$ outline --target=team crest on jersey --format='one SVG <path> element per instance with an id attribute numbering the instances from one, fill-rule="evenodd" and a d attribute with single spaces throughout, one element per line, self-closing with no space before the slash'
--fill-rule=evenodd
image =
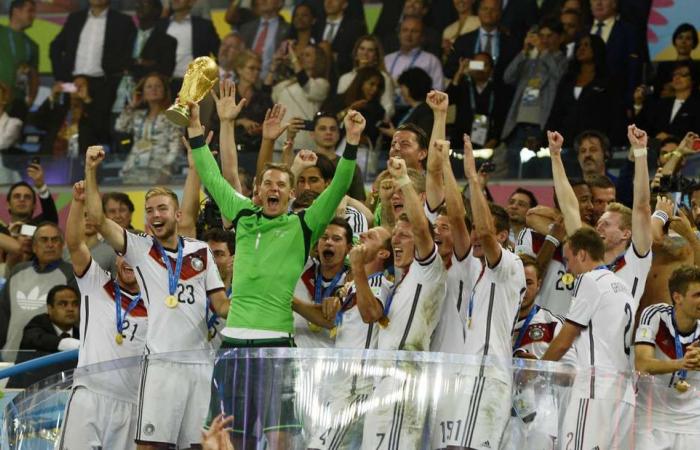
<path id="1" fill-rule="evenodd" d="M 539 341 L 543 339 L 544 335 L 544 331 L 541 327 L 533 326 L 528 330 L 528 334 L 530 338 L 534 341 Z"/>
<path id="2" fill-rule="evenodd" d="M 197 257 L 193 257 L 190 262 L 191 266 L 195 271 L 199 272 L 203 270 L 204 265 L 203 261 L 199 258 Z"/>

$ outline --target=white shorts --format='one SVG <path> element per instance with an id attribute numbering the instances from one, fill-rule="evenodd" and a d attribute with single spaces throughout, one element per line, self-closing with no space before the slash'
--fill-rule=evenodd
<path id="1" fill-rule="evenodd" d="M 441 395 L 435 417 L 435 421 L 432 428 L 432 449 L 443 449 L 450 446 L 492 450 L 500 447 L 500 441 L 511 411 L 511 386 L 497 379 L 474 376 L 459 376 L 452 377 L 446 391 Z"/>
<path id="2" fill-rule="evenodd" d="M 186 364 L 146 357 L 142 371 L 140 385 L 136 442 L 140 444 L 170 444 L 182 448 L 188 448 L 201 441 L 201 431 L 207 417 L 211 391 L 212 364 Z"/>
<path id="3" fill-rule="evenodd" d="M 345 394 L 327 402 L 322 415 L 329 418 L 330 422 L 320 423 L 313 427 L 310 440 L 306 448 L 310 450 L 345 450 L 356 447 L 361 440 L 364 418 L 363 412 L 369 398 L 370 394 Z"/>
<path id="4" fill-rule="evenodd" d="M 428 407 L 427 402 L 422 402 L 412 396 L 416 391 L 415 377 L 411 377 L 409 381 L 397 379 L 387 375 L 378 382 L 367 403 L 367 410 L 364 420 L 362 446 L 362 450 L 417 450 L 421 448 L 424 426 Z"/>
<path id="5" fill-rule="evenodd" d="M 93 392 L 84 387 L 78 386 L 73 389 L 66 405 L 59 449 L 82 450 L 92 450 L 96 448 L 109 449 L 135 449 L 136 421 L 137 404 L 122 401 Z"/>
<path id="6" fill-rule="evenodd" d="M 696 449 L 700 448 L 700 435 L 696 429 L 694 434 L 686 433 L 678 433 L 665 431 L 657 429 L 648 430 L 650 429 L 638 430 L 635 434 L 635 443 L 634 448 L 637 450 L 665 450 L 688 449 Z"/>
<path id="7" fill-rule="evenodd" d="M 560 447 L 564 450 L 584 450 L 596 448 L 605 449 L 615 449 L 626 450 L 632 448 L 632 427 L 634 420 L 634 406 L 628 403 L 617 400 L 599 399 L 572 398 L 565 412 L 564 420 L 560 437 Z"/>

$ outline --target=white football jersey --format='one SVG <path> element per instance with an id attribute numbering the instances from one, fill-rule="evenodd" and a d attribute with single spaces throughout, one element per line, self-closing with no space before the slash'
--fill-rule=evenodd
<path id="1" fill-rule="evenodd" d="M 446 272 L 435 244 L 433 250 L 429 256 L 423 260 L 415 258 L 401 280 L 395 283 L 391 300 L 387 300 L 388 316 L 389 322 L 387 326 L 379 330 L 378 349 L 386 350 L 428 351 L 430 347 L 430 339 L 439 319 L 441 305 L 445 297 Z"/>
<path id="2" fill-rule="evenodd" d="M 562 247 L 561 246 L 555 250 L 549 265 L 543 278 L 541 288 L 535 301 L 536 304 L 551 311 L 552 313 L 564 315 L 569 312 L 574 283 L 566 284 L 562 281 L 562 276 L 568 272 L 563 261 Z M 536 259 L 542 247 L 546 241 L 544 236 L 529 228 L 524 228 L 520 233 L 517 241 L 516 250 L 516 254 L 526 254 Z"/>
<path id="3" fill-rule="evenodd" d="M 700 385 L 700 371 L 687 370 L 687 381 L 692 387 L 686 392 L 680 393 L 673 387 L 679 376 L 678 372 L 655 375 L 653 379 L 645 379 L 638 384 L 637 401 L 638 414 L 648 417 L 654 428 L 668 432 L 697 434 L 700 421 L 700 398 L 697 394 L 697 390 Z M 664 361 L 679 359 L 681 355 L 676 355 L 675 342 L 676 331 L 672 319 L 672 306 L 665 304 L 656 304 L 645 308 L 640 317 L 640 323 L 636 333 L 635 345 L 650 345 L 654 347 L 654 358 Z M 700 338 L 700 321 L 693 332 L 686 335 L 679 334 L 684 353 L 689 345 Z"/>
<path id="4" fill-rule="evenodd" d="M 431 352 L 462 353 L 464 346 L 466 319 L 466 307 L 472 287 L 472 276 L 470 278 L 468 257 L 460 261 L 453 253 L 451 257 L 451 264 L 447 271 L 447 277 L 446 294 L 441 311 L 440 320 L 436 328 L 431 341 Z"/>
<path id="5" fill-rule="evenodd" d="M 604 370 L 619 372 L 630 372 L 632 368 L 630 361 L 632 335 L 634 324 L 633 300 L 628 285 L 616 275 L 608 269 L 596 269 L 581 275 L 576 279 L 571 310 L 565 319 L 581 328 L 581 333 L 574 343 L 577 361 L 576 365 L 578 369 L 585 370 L 591 367 L 600 367 Z M 620 399 L 620 384 L 601 374 L 592 383 L 589 377 L 577 376 L 578 396 L 597 399 Z M 632 402 L 631 390 L 624 395 L 627 401 Z"/>
<path id="6" fill-rule="evenodd" d="M 646 281 L 652 262 L 652 252 L 650 251 L 644 256 L 639 256 L 636 251 L 633 244 L 630 244 L 624 254 L 617 258 L 612 264 L 608 265 L 610 269 L 628 285 L 631 294 L 634 299 L 633 310 L 635 314 L 644 290 Z"/>
<path id="7" fill-rule="evenodd" d="M 159 250 L 152 236 L 125 231 L 126 248 L 124 256 L 129 265 L 133 267 L 149 313 L 149 324 L 146 342 L 146 353 L 160 353 L 190 350 L 211 350 L 215 347 L 208 339 L 208 331 L 206 322 L 207 296 L 218 290 L 224 291 L 224 286 L 210 250 L 205 242 L 183 237 L 179 238 L 183 248 L 183 259 L 181 271 L 176 290 L 174 294 L 178 301 L 177 307 L 173 308 L 166 306 L 165 299 L 170 295 L 169 288 L 168 272 Z M 177 258 L 177 249 L 164 249 L 174 271 Z"/>
<path id="8" fill-rule="evenodd" d="M 366 232 L 369 228 L 367 218 L 357 209 L 351 206 L 347 206 L 345 212 L 345 218 L 348 223 L 353 231 L 353 237 L 358 237 L 362 233 Z"/>
<path id="9" fill-rule="evenodd" d="M 118 360 L 122 358 L 139 357 L 144 354 L 148 323 L 147 311 L 142 298 L 125 318 L 124 314 L 133 298 L 139 293 L 131 293 L 121 289 L 121 306 L 120 313 L 124 317 L 122 327 L 122 345 L 116 343 L 117 329 L 115 283 L 108 272 L 92 259 L 87 270 L 81 275 L 76 274 L 76 280 L 82 296 L 80 318 L 80 328 L 81 338 L 77 368 L 108 361 Z M 140 368 L 138 361 L 133 360 L 124 364 L 125 369 L 117 369 L 119 363 L 113 368 L 104 367 L 93 373 L 76 372 L 73 386 L 83 386 L 97 393 L 128 402 L 137 403 Z"/>
<path id="10" fill-rule="evenodd" d="M 512 336 L 514 352 L 521 350 L 533 355 L 539 359 L 543 356 L 553 339 L 558 335 L 562 328 L 565 320 L 562 316 L 557 316 L 550 311 L 544 308 L 539 308 L 523 333 L 520 342 L 517 341 L 526 319 L 518 320 L 514 328 Z M 560 362 L 576 365 L 575 351 L 573 347 L 561 358 Z"/>
<path id="11" fill-rule="evenodd" d="M 309 322 L 299 314 L 294 311 L 294 319 L 295 333 L 294 338 L 296 346 L 302 348 L 334 348 L 334 339 L 330 338 L 330 330 L 324 328 L 309 326 Z M 305 268 L 295 288 L 294 296 L 302 301 L 313 304 L 314 302 L 316 278 L 320 263 L 313 258 L 309 258 L 305 266 Z M 333 280 L 327 280 L 322 277 L 322 287 L 321 294 L 327 293 L 327 296 L 333 296 L 342 287 L 345 282 L 347 271 L 345 271 L 334 287 L 330 289 Z"/>
<path id="12" fill-rule="evenodd" d="M 356 304 L 356 290 L 354 281 L 347 284 L 347 294 L 343 301 L 343 307 L 341 311 L 341 323 L 337 328 L 335 343 L 335 348 L 370 349 L 377 349 L 378 328 L 381 326 L 377 323 L 365 323 Z M 371 274 L 368 280 L 370 288 L 376 299 L 381 304 L 383 308 L 392 288 L 393 284 L 382 274 L 377 274 L 373 276 Z"/>

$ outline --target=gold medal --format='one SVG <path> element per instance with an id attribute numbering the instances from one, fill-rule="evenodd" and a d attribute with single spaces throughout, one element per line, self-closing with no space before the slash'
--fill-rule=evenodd
<path id="1" fill-rule="evenodd" d="M 178 302 L 176 297 L 173 295 L 168 295 L 165 299 L 165 303 L 168 308 L 175 308 L 178 306 Z"/>
<path id="2" fill-rule="evenodd" d="M 674 385 L 675 389 L 680 393 L 684 393 L 688 391 L 690 388 L 690 384 L 685 380 L 678 380 Z"/>
<path id="3" fill-rule="evenodd" d="M 562 275 L 561 280 L 565 285 L 569 285 L 575 281 L 575 278 L 573 274 L 569 273 L 566 273 Z"/>
<path id="4" fill-rule="evenodd" d="M 330 329 L 330 338 L 332 339 L 336 338 L 338 329 L 338 327 L 337 326 Z"/>
<path id="5" fill-rule="evenodd" d="M 315 333 L 318 333 L 322 331 L 322 327 L 311 322 L 308 322 L 308 326 L 309 330 Z"/>
<path id="6" fill-rule="evenodd" d="M 121 333 L 117 333 L 115 336 L 115 341 L 117 345 L 122 345 L 124 340 L 124 338 L 122 334 Z"/>
<path id="7" fill-rule="evenodd" d="M 386 316 L 382 316 L 378 321 L 378 322 L 381 327 L 385 329 L 386 328 L 389 326 L 390 322 L 389 318 Z"/>
<path id="8" fill-rule="evenodd" d="M 210 330 L 209 332 L 208 330 L 208 341 L 212 341 L 213 340 L 215 336 L 215 332 Z"/>

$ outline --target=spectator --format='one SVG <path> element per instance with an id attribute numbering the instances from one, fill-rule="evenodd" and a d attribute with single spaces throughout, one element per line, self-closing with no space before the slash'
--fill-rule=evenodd
<path id="1" fill-rule="evenodd" d="M 260 56 L 251 50 L 245 50 L 234 59 L 234 70 L 239 81 L 236 91 L 236 100 L 246 99 L 246 103 L 236 120 L 235 134 L 236 138 L 236 143 L 242 147 L 242 151 L 257 151 L 260 145 L 262 129 L 261 125 L 265 117 L 265 113 L 273 104 L 268 91 L 258 87 L 262 64 Z"/>
<path id="2" fill-rule="evenodd" d="M 559 85 L 547 126 L 551 130 L 558 130 L 564 137 L 564 142 L 572 142 L 577 135 L 586 130 L 596 130 L 610 137 L 616 142 L 621 142 L 622 135 L 619 131 L 624 122 L 622 99 L 620 95 L 610 87 L 605 56 L 605 45 L 601 38 L 595 35 L 582 35 L 576 42 L 575 55 Z"/>
<path id="3" fill-rule="evenodd" d="M 463 133 L 469 134 L 472 142 L 478 146 L 489 148 L 495 148 L 499 143 L 503 125 L 509 106 L 509 99 L 505 94 L 506 90 L 502 83 L 492 77 L 493 69 L 493 60 L 488 53 L 483 52 L 476 54 L 471 60 L 463 58 L 447 90 L 451 103 L 456 105 L 456 115 L 452 129 L 451 141 L 454 148 L 459 148 L 462 144 Z M 483 63 L 483 69 L 469 69 L 471 61 Z"/>
<path id="4" fill-rule="evenodd" d="M 363 17 L 355 19 L 344 13 L 348 5 L 348 0 L 324 0 L 324 6 L 325 18 L 316 21 L 314 36 L 317 42 L 324 42 L 330 46 L 332 59 L 331 69 L 331 80 L 337 80 L 339 76 L 351 70 L 353 66 L 352 49 L 358 39 L 367 33 L 366 23 Z"/>
<path id="5" fill-rule="evenodd" d="M 61 30 L 51 43 L 50 56 L 55 80 L 69 83 L 78 75 L 84 75 L 88 80 L 89 94 L 94 112 L 102 117 L 108 117 L 114 102 L 117 86 L 122 75 L 129 68 L 136 30 L 131 17 L 110 8 L 110 0 L 89 0 L 89 8 L 70 14 Z M 99 131 L 100 136 L 109 136 L 109 121 L 101 120 Z M 93 141 L 90 145 L 98 143 Z"/>
<path id="6" fill-rule="evenodd" d="M 20 174 L 6 166 L 4 160 L 7 159 L 10 163 L 10 157 L 6 158 L 6 155 L 11 154 L 14 146 L 19 141 L 23 124 L 21 120 L 17 118 L 8 116 L 7 110 L 10 106 L 12 102 L 12 92 L 10 87 L 4 82 L 0 81 L 0 176 L 0 180 L 6 183 L 15 183 L 20 181 Z"/>
<path id="7" fill-rule="evenodd" d="M 606 135 L 594 130 L 587 130 L 577 135 L 574 141 L 574 148 L 576 152 L 579 165 L 584 178 L 584 180 L 595 175 L 601 175 L 606 176 L 615 182 L 617 178 L 607 171 L 606 166 L 606 162 L 610 157 L 610 142 Z"/>
<path id="8" fill-rule="evenodd" d="M 139 80 L 151 72 L 156 72 L 167 77 L 172 76 L 175 67 L 177 44 L 177 40 L 170 35 L 166 34 L 162 28 L 157 28 L 156 24 L 162 13 L 162 4 L 160 0 L 136 0 L 136 16 L 138 20 L 138 27 L 133 46 L 133 54 L 138 55 L 131 58 L 131 66 L 129 72 L 134 80 Z"/>
<path id="9" fill-rule="evenodd" d="M 575 47 L 577 40 L 583 29 L 583 24 L 581 14 L 579 11 L 572 9 L 564 9 L 560 14 L 559 19 L 564 30 L 562 44 L 566 48 L 564 50 L 566 57 L 570 60 L 575 57 Z"/>
<path id="10" fill-rule="evenodd" d="M 225 21 L 230 25 L 232 29 L 236 30 L 240 29 L 240 26 L 250 21 L 254 21 L 257 17 L 251 8 L 243 7 L 239 1 L 230 2 L 225 14 Z"/>
<path id="11" fill-rule="evenodd" d="M 494 77 L 498 80 L 502 80 L 503 74 L 510 61 L 516 56 L 521 41 L 517 40 L 504 30 L 500 29 L 501 13 L 501 7 L 500 0 L 481 0 L 478 9 L 478 15 L 481 25 L 478 29 L 459 37 L 454 43 L 452 52 L 447 57 L 444 69 L 446 77 L 453 77 L 458 68 L 460 58 L 472 58 L 476 53 L 485 52 L 490 54 L 494 61 Z"/>
<path id="12" fill-rule="evenodd" d="M 27 169 L 27 174 L 32 180 L 34 188 L 29 184 L 23 181 L 18 182 L 9 187 L 7 196 L 8 210 L 10 217 L 10 225 L 19 223 L 24 224 L 36 225 L 44 222 L 58 223 L 58 215 L 54 201 L 44 180 L 44 174 L 43 169 L 39 163 L 32 162 Z M 38 192 L 42 213 L 33 217 L 36 201 L 36 195 Z M 0 229 L 3 225 L 0 221 Z"/>
<path id="13" fill-rule="evenodd" d="M 301 54 L 297 55 L 293 46 L 289 44 L 288 48 L 287 57 L 293 69 L 294 75 L 288 79 L 277 83 L 272 90 L 272 102 L 284 105 L 287 109 L 288 114 L 292 117 L 310 121 L 319 110 L 322 103 L 326 100 L 330 87 L 329 83 L 325 76 L 327 72 L 327 65 L 326 54 L 319 46 L 311 45 L 304 48 Z M 309 148 L 313 140 L 304 132 L 297 144 L 304 148 Z M 276 68 L 274 60 L 273 65 L 265 83 L 271 82 L 272 74 Z M 276 147 L 281 148 L 284 143 L 284 138 L 278 138 Z"/>
<path id="14" fill-rule="evenodd" d="M 59 284 L 50 289 L 46 297 L 47 312 L 36 315 L 27 324 L 24 328 L 21 340 L 20 349 L 17 356 L 17 364 L 33 359 L 62 351 L 78 349 L 80 344 L 79 324 L 80 320 L 80 295 L 77 289 L 69 285 Z M 23 373 L 9 379 L 6 387 L 14 389 L 23 389 L 43 379 L 59 372 L 74 369 L 77 361 L 69 361 L 57 365 L 53 365 Z"/>
<path id="15" fill-rule="evenodd" d="M 657 100 L 645 97 L 645 89 L 641 86 L 634 91 L 634 107 L 636 120 L 640 125 L 649 130 L 649 134 L 659 140 L 663 140 L 671 135 L 678 136 L 684 136 L 687 132 L 700 130 L 700 95 L 697 91 L 697 80 L 698 74 L 693 71 L 693 67 L 689 61 L 680 61 L 673 70 L 672 86 L 675 94 L 671 97 Z"/>
<path id="16" fill-rule="evenodd" d="M 385 56 L 384 60 L 385 66 L 389 68 L 389 74 L 396 80 L 405 71 L 411 68 L 420 68 L 430 75 L 432 82 L 432 87 L 441 91 L 443 83 L 443 73 L 442 66 L 439 59 L 433 54 L 423 50 L 422 46 L 423 38 L 423 22 L 419 17 L 413 16 L 407 16 L 402 20 L 399 35 L 399 50 Z"/>
<path id="17" fill-rule="evenodd" d="M 105 217 L 115 222 L 124 229 L 134 231 L 134 227 L 132 225 L 132 218 L 134 210 L 134 204 L 126 193 L 120 192 L 107 192 L 102 197 L 102 204 Z"/>
<path id="18" fill-rule="evenodd" d="M 385 111 L 385 118 L 390 119 L 394 114 L 395 107 L 394 102 L 395 90 L 392 78 L 388 73 L 384 64 L 384 53 L 380 42 L 376 37 L 367 35 L 360 38 L 356 42 L 352 53 L 354 65 L 352 71 L 343 74 L 338 81 L 337 89 L 337 93 L 341 94 L 345 92 L 357 73 L 358 69 L 365 67 L 376 67 L 381 71 L 384 82 L 385 89 L 381 97 L 381 104 Z"/>
<path id="19" fill-rule="evenodd" d="M 633 90 L 638 86 L 641 75 L 641 66 L 642 62 L 638 45 L 639 39 L 636 31 L 632 25 L 618 18 L 618 0 L 591 0 L 591 11 L 594 21 L 590 33 L 601 37 L 606 45 L 608 71 L 611 75 L 612 86 L 624 93 L 624 98 L 627 104 L 631 103 Z"/>
<path id="20" fill-rule="evenodd" d="M 158 73 L 152 73 L 143 79 L 137 87 L 131 102 L 122 112 L 115 123 L 116 131 L 131 133 L 133 137 L 133 143 L 128 156 L 120 172 L 124 184 L 143 184 L 155 180 L 159 184 L 167 183 L 172 175 L 173 165 L 182 148 L 179 138 L 180 134 L 178 127 L 167 120 L 164 113 L 171 102 L 166 78 Z"/>
<path id="21" fill-rule="evenodd" d="M 616 200 L 616 188 L 614 183 L 607 176 L 601 175 L 594 175 L 588 178 L 587 183 L 591 191 L 593 210 L 593 215 L 592 219 L 594 223 L 597 223 L 600 218 L 605 212 L 608 205 Z"/>
<path id="22" fill-rule="evenodd" d="M 314 28 L 318 21 L 313 9 L 308 3 L 303 2 L 296 5 L 292 13 L 292 22 L 289 30 L 288 39 L 294 41 L 294 49 L 299 54 L 306 46 L 319 43 L 314 36 Z"/>
<path id="23" fill-rule="evenodd" d="M 443 56 L 445 57 L 449 54 L 456 39 L 462 35 L 474 31 L 480 27 L 480 22 L 478 17 L 473 15 L 473 10 L 474 0 L 453 0 L 453 4 L 460 18 L 445 28 L 442 35 L 442 44 Z"/>
<path id="24" fill-rule="evenodd" d="M 387 53 L 395 52 L 402 47 L 400 33 L 401 26 L 407 17 L 412 17 L 417 18 L 422 25 L 421 30 L 422 39 L 420 44 L 424 50 L 438 57 L 441 51 L 441 33 L 429 24 L 427 15 L 430 9 L 430 0 L 406 0 L 403 4 L 400 17 L 395 20 L 393 25 L 385 28 L 375 27 L 375 33 L 379 38 L 383 47 Z"/>
<path id="25" fill-rule="evenodd" d="M 433 118 L 433 112 L 424 100 L 431 89 L 431 81 L 429 75 L 420 68 L 414 67 L 403 72 L 399 77 L 397 81 L 403 101 L 409 106 L 408 110 L 403 112 L 401 117 L 397 117 L 397 125 L 412 124 L 422 129 L 424 133 L 428 133 L 432 130 Z M 391 126 L 381 128 L 382 133 L 388 137 L 393 137 L 396 130 Z"/>
<path id="26" fill-rule="evenodd" d="M 365 18 L 363 0 L 348 0 L 348 5 L 345 11 L 345 15 L 346 15 L 354 20 L 364 20 Z M 319 20 L 324 19 L 325 11 L 324 4 L 324 0 L 301 0 L 312 8 L 314 16 Z M 302 3 L 298 1 L 294 3 Z"/>
<path id="27" fill-rule="evenodd" d="M 510 226 L 509 239 L 511 243 L 517 243 L 520 233 L 526 226 L 526 217 L 528 210 L 537 206 L 538 202 L 534 194 L 529 190 L 522 188 L 516 188 L 508 199 L 508 204 L 505 210 L 508 214 Z"/>
<path id="28" fill-rule="evenodd" d="M 219 81 L 228 79 L 237 82 L 234 70 L 234 64 L 236 56 L 245 50 L 245 45 L 240 35 L 235 32 L 231 32 L 223 38 L 219 47 L 217 61 L 219 68 Z M 214 90 L 218 90 L 215 86 Z"/>
<path id="29" fill-rule="evenodd" d="M 358 110 L 367 121 L 363 136 L 374 143 L 378 137 L 379 132 L 376 124 L 382 121 L 385 116 L 385 112 L 380 102 L 385 89 L 383 74 L 377 67 L 367 66 L 356 71 L 355 77 L 345 92 L 329 99 L 323 106 L 323 111 L 335 114 L 340 122 L 349 110 Z"/>
<path id="30" fill-rule="evenodd" d="M 677 62 L 684 61 L 689 61 L 695 73 L 700 73 L 700 62 L 693 60 L 691 53 L 698 47 L 698 34 L 696 28 L 691 24 L 687 23 L 683 23 L 676 28 L 673 34 L 672 41 L 673 46 L 676 52 L 676 59 L 672 61 L 663 61 L 659 62 L 656 68 L 656 73 L 654 85 L 654 92 L 661 97 L 673 97 L 674 91 L 672 83 L 673 79 L 673 73 Z"/>
<path id="31" fill-rule="evenodd" d="M 419 172 L 424 179 L 425 167 L 425 160 L 428 154 L 429 137 L 423 129 L 411 123 L 407 123 L 399 126 L 393 134 L 389 156 L 403 159 L 406 163 L 407 168 Z M 422 184 L 426 184 L 424 180 Z"/>
<path id="32" fill-rule="evenodd" d="M 190 15 L 195 0 L 172 0 L 171 4 L 173 13 L 171 17 L 161 19 L 156 25 L 156 30 L 168 34 L 177 40 L 177 46 L 175 56 L 175 64 L 170 85 L 171 90 L 174 94 L 179 92 L 183 78 L 189 63 L 194 59 L 200 56 L 212 56 L 217 54 L 220 42 L 218 35 L 210 21 L 201 17 Z"/>
<path id="33" fill-rule="evenodd" d="M 536 0 L 502 0 L 502 6 L 501 25 L 511 33 L 514 39 L 521 41 L 535 24 L 536 25 L 540 16 L 538 9 L 538 4 L 544 3 Z"/>
<path id="34" fill-rule="evenodd" d="M 35 315 L 46 311 L 46 297 L 51 288 L 59 284 L 69 284 L 77 290 L 71 266 L 61 259 L 63 244 L 63 237 L 56 223 L 44 222 L 37 227 L 32 238 L 32 247 L 33 257 L 31 261 L 21 263 L 13 267 L 7 277 L 7 281 L 0 295 L 0 344 L 3 348 L 2 357 L 4 361 L 14 361 L 22 338 L 22 330 Z"/>
<path id="35" fill-rule="evenodd" d="M 239 32 L 247 47 L 260 56 L 261 62 L 262 78 L 266 77 L 270 67 L 275 51 L 287 36 L 289 32 L 289 25 L 279 14 L 282 4 L 282 0 L 257 0 L 256 3 L 259 18 L 241 25 Z"/>
<path id="36" fill-rule="evenodd" d="M 507 164 L 509 177 L 522 176 L 538 177 L 550 175 L 545 165 L 537 168 L 539 172 L 522 174 L 518 170 L 522 167 L 519 155 L 521 150 L 525 146 L 536 149 L 540 148 L 543 132 L 556 95 L 558 83 L 565 70 L 565 57 L 559 49 L 559 37 L 562 31 L 560 23 L 545 20 L 540 26 L 537 32 L 529 32 L 524 40 L 523 49 L 508 66 L 504 75 L 504 81 L 515 87 L 515 94 L 503 127 L 501 137 L 507 144 Z"/>
<path id="37" fill-rule="evenodd" d="M 9 7 L 9 22 L 7 26 L 0 25 L 0 59 L 3 63 L 0 67 L 0 81 L 11 87 L 14 101 L 11 106 L 5 108 L 15 117 L 17 117 L 24 121 L 29 108 L 33 104 L 36 97 L 39 82 L 38 75 L 39 51 L 37 44 L 24 31 L 31 27 L 35 18 L 36 6 L 34 0 L 13 0 Z"/>
<path id="38" fill-rule="evenodd" d="M 220 229 L 213 228 L 204 233 L 202 240 L 206 242 L 211 251 L 225 287 L 227 297 L 231 296 L 231 287 L 233 272 L 233 266 L 235 254 L 235 234 L 231 232 Z"/>

